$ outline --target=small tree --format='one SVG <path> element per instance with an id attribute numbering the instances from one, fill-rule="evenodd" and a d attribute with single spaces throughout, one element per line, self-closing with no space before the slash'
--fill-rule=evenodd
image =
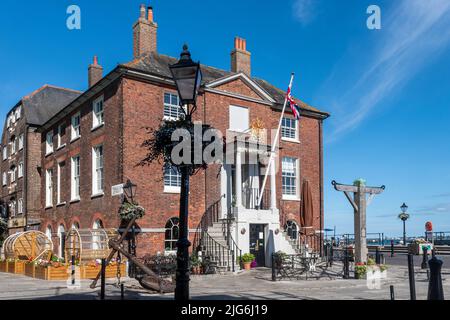
<path id="1" fill-rule="evenodd" d="M 2 218 L 0 218 L 0 244 L 1 246 L 3 242 L 7 236 L 8 228 L 7 222 Z"/>

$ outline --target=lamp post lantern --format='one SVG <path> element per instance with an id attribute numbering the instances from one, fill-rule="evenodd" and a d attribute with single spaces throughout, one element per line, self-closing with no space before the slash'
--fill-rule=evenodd
<path id="1" fill-rule="evenodd" d="M 406 222 L 409 218 L 410 217 L 408 213 L 407 212 L 408 207 L 404 202 L 401 207 L 400 206 L 402 212 L 399 214 L 398 218 L 402 220 L 403 224 L 403 243 L 406 247 Z"/>
<path id="2" fill-rule="evenodd" d="M 129 198 L 132 203 L 134 200 L 135 195 L 136 197 L 137 185 L 131 182 L 129 178 L 126 183 L 123 185 L 123 189 L 125 194 L 128 200 Z"/>
<path id="3" fill-rule="evenodd" d="M 179 220 L 179 239 L 177 242 L 177 262 L 176 277 L 175 300 L 184 301 L 189 300 L 189 248 L 191 244 L 188 239 L 188 217 L 189 195 L 189 179 L 193 169 L 193 163 L 188 164 L 184 163 L 178 166 L 181 173 L 180 213 Z M 184 45 L 179 61 L 169 67 L 179 95 L 179 99 L 187 122 L 191 122 L 192 115 L 196 108 L 196 100 L 202 77 L 200 63 L 193 62 L 189 51 L 187 45 Z"/>
<path id="4" fill-rule="evenodd" d="M 137 185 L 133 183 L 130 179 L 127 179 L 127 181 L 123 186 L 123 190 L 126 196 L 126 201 L 128 201 L 134 204 L 134 198 L 136 195 L 137 189 Z M 136 231 L 135 224 L 133 224 L 131 228 L 131 235 L 129 236 L 128 247 L 128 252 L 134 256 L 136 256 Z M 129 275 L 133 278 L 136 274 L 136 270 L 135 265 L 131 260 L 130 262 L 129 271 Z"/>

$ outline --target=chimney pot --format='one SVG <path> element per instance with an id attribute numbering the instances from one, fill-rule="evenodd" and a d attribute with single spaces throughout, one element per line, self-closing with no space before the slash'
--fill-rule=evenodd
<path id="1" fill-rule="evenodd" d="M 88 80 L 89 88 L 96 84 L 99 81 L 103 78 L 103 67 L 98 64 L 98 58 L 96 54 L 93 59 L 93 63 L 88 67 Z"/>
<path id="2" fill-rule="evenodd" d="M 133 53 L 135 59 L 145 54 L 157 51 L 157 24 L 153 20 L 153 8 L 148 6 L 148 13 L 145 5 L 141 5 L 140 10 L 140 18 L 134 23 L 133 28 Z"/>
<path id="3" fill-rule="evenodd" d="M 242 72 L 250 76 L 251 74 L 251 58 L 250 60 L 251 54 L 246 49 L 246 40 L 239 37 L 235 37 L 235 47 L 231 54 L 231 71 L 237 73 Z"/>
<path id="4" fill-rule="evenodd" d="M 148 21 L 153 22 L 153 17 L 154 19 L 153 14 L 153 9 L 150 5 L 148 8 Z"/>
<path id="5" fill-rule="evenodd" d="M 146 9 L 145 4 L 141 4 L 140 9 L 140 18 L 145 19 L 146 11 Z"/>

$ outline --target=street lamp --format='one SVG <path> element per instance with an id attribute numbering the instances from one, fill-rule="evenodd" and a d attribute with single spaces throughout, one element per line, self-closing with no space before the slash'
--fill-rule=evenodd
<path id="1" fill-rule="evenodd" d="M 137 185 L 131 182 L 128 178 L 127 181 L 123 186 L 123 190 L 126 196 L 127 200 L 129 199 L 132 204 L 134 204 L 134 197 L 136 196 L 137 186 Z M 135 224 L 133 224 L 131 228 L 131 238 L 129 238 L 128 245 L 128 252 L 134 256 L 136 256 L 136 235 Z M 135 265 L 134 263 L 130 261 L 129 273 L 131 277 L 135 277 L 136 271 Z"/>
<path id="2" fill-rule="evenodd" d="M 130 199 L 132 203 L 133 201 L 133 199 L 136 194 L 137 186 L 137 185 L 131 182 L 129 178 L 126 183 L 123 185 L 123 189 L 127 199 Z"/>
<path id="3" fill-rule="evenodd" d="M 409 218 L 409 214 L 407 212 L 408 207 L 404 202 L 401 207 L 400 206 L 402 213 L 399 214 L 398 218 L 402 220 L 403 222 L 403 242 L 405 246 L 406 244 L 406 222 Z"/>
<path id="4" fill-rule="evenodd" d="M 185 301 L 189 299 L 189 246 L 191 245 L 188 239 L 188 215 L 189 193 L 189 179 L 193 168 L 192 163 L 185 164 L 178 166 L 181 173 L 181 181 L 179 229 L 179 239 L 177 242 L 177 262 L 176 279 L 175 300 Z M 193 62 L 189 51 L 187 45 L 183 45 L 183 51 L 180 56 L 180 60 L 176 63 L 169 66 L 171 72 L 178 92 L 181 105 L 186 107 L 183 110 L 186 116 L 186 121 L 190 123 L 192 114 L 196 109 L 196 99 L 201 82 L 202 76 L 200 67 L 200 63 Z"/>

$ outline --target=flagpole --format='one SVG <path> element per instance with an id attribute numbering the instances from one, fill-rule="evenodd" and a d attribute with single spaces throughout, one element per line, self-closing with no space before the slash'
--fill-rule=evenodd
<path id="1" fill-rule="evenodd" d="M 274 159 L 275 151 L 277 146 L 279 135 L 281 129 L 282 123 L 283 118 L 287 104 L 287 95 L 286 95 L 279 122 L 278 128 L 275 137 L 273 141 L 274 141 L 271 152 L 268 165 L 267 164 L 266 172 L 264 177 L 262 186 L 257 206 L 259 208 L 261 204 L 262 198 L 267 180 L 268 174 L 270 172 L 270 168 Z M 292 87 L 292 85 L 294 77 L 294 73 L 291 73 L 291 76 L 289 84 L 289 91 Z"/>

